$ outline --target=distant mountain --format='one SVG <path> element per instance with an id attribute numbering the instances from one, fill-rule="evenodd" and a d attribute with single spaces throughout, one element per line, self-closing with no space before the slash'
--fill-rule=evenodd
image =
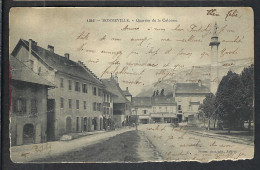
<path id="1" fill-rule="evenodd" d="M 210 74 L 210 66 L 204 66 L 202 67 L 196 67 L 180 71 L 176 73 L 171 77 L 166 77 L 168 78 L 164 80 L 157 84 L 156 82 L 150 85 L 145 86 L 142 90 L 137 96 L 138 97 L 148 97 L 152 96 L 154 91 L 159 90 L 160 93 L 161 89 L 164 89 L 164 94 L 167 95 L 172 95 L 173 85 L 175 83 L 195 83 L 199 81 L 197 80 L 201 80 L 203 85 L 209 87 Z"/>
<path id="2" fill-rule="evenodd" d="M 164 94 L 167 95 L 172 95 L 173 85 L 175 83 L 195 83 L 199 81 L 197 80 L 201 80 L 203 85 L 204 85 L 209 88 L 210 88 L 210 74 L 211 66 L 209 65 L 206 65 L 202 66 L 194 66 L 194 67 L 176 72 L 172 77 L 168 77 L 164 80 L 157 84 L 156 82 L 150 85 L 145 86 L 142 90 L 136 97 L 150 97 L 152 96 L 154 91 L 159 90 L 159 93 L 163 88 L 164 90 Z M 223 62 L 219 64 L 219 75 L 220 79 L 230 70 L 239 74 L 240 74 L 244 67 L 247 67 L 253 63 L 253 59 L 249 58 L 248 59 L 234 60 L 226 62 Z"/>

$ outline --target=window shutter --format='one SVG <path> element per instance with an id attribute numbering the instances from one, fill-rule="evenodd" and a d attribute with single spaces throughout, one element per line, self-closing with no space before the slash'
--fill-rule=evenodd
<path id="1" fill-rule="evenodd" d="M 26 112 L 26 99 L 22 99 L 22 112 Z"/>
<path id="2" fill-rule="evenodd" d="M 17 99 L 13 99 L 12 102 L 13 100 L 13 112 L 17 112 Z"/>

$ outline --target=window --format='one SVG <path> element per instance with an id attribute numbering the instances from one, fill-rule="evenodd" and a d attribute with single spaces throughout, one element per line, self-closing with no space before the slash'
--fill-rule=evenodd
<path id="1" fill-rule="evenodd" d="M 104 102 L 106 102 L 106 94 L 102 95 L 104 96 Z"/>
<path id="2" fill-rule="evenodd" d="M 96 97 L 97 93 L 97 88 L 95 87 L 93 87 L 93 95 L 95 95 Z"/>
<path id="3" fill-rule="evenodd" d="M 147 112 L 147 110 L 143 110 L 143 114 L 146 114 Z"/>
<path id="4" fill-rule="evenodd" d="M 64 98 L 61 97 L 60 100 L 60 108 L 64 108 Z"/>
<path id="5" fill-rule="evenodd" d="M 101 89 L 98 88 L 98 96 L 101 96 L 102 92 Z"/>
<path id="6" fill-rule="evenodd" d="M 68 90 L 72 90 L 72 81 L 70 80 L 68 80 Z"/>
<path id="7" fill-rule="evenodd" d="M 17 107 L 16 111 L 21 112 L 23 111 L 22 106 L 22 99 L 18 99 L 17 102 Z"/>
<path id="8" fill-rule="evenodd" d="M 93 105 L 93 110 L 96 111 L 96 102 L 94 102 Z"/>
<path id="9" fill-rule="evenodd" d="M 86 104 L 87 106 L 86 101 L 83 102 L 84 108 L 85 109 L 87 108 Z"/>
<path id="10" fill-rule="evenodd" d="M 87 93 L 87 85 L 86 84 L 82 84 L 82 91 L 83 93 Z"/>
<path id="11" fill-rule="evenodd" d="M 62 78 L 60 78 L 60 87 L 63 88 L 64 86 L 64 79 Z"/>
<path id="12" fill-rule="evenodd" d="M 99 103 L 97 103 L 97 111 L 99 111 L 100 110 L 99 105 Z"/>
<path id="13" fill-rule="evenodd" d="M 79 100 L 76 100 L 76 109 L 79 109 Z"/>
<path id="14" fill-rule="evenodd" d="M 107 102 L 109 102 L 109 95 L 107 95 Z"/>
<path id="15" fill-rule="evenodd" d="M 14 103 L 13 106 L 14 112 L 20 112 L 25 113 L 26 111 L 26 100 L 21 98 L 17 99 L 14 99 Z"/>
<path id="16" fill-rule="evenodd" d="M 31 114 L 35 115 L 36 113 L 37 115 L 37 103 L 36 99 L 31 99 Z"/>
<path id="17" fill-rule="evenodd" d="M 79 82 L 75 82 L 75 91 L 81 92 L 80 91 L 80 87 Z"/>
<path id="18" fill-rule="evenodd" d="M 181 105 L 178 105 L 178 110 L 182 110 Z"/>
<path id="19" fill-rule="evenodd" d="M 68 99 L 69 107 L 71 110 L 72 106 L 72 99 Z"/>
<path id="20" fill-rule="evenodd" d="M 101 111 L 101 103 L 97 103 L 97 111 Z"/>
<path id="21" fill-rule="evenodd" d="M 76 120 L 76 131 L 79 131 L 79 117 L 77 117 Z"/>

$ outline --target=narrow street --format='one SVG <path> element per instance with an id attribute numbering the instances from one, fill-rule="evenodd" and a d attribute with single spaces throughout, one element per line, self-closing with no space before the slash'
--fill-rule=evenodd
<path id="1" fill-rule="evenodd" d="M 211 135 L 207 132 L 195 133 L 191 130 L 188 130 L 187 127 L 177 127 L 173 128 L 170 124 L 148 124 L 146 125 L 139 125 L 137 130 L 134 128 L 126 128 L 116 131 L 108 132 L 82 137 L 81 138 L 66 142 L 59 141 L 53 142 L 49 153 L 44 155 L 40 149 L 37 154 L 43 154 L 41 155 L 30 155 L 25 162 L 135 162 L 158 161 L 193 161 L 208 162 L 214 160 L 228 160 L 249 159 L 254 157 L 254 144 L 246 144 L 238 138 L 236 142 L 234 142 L 234 137 L 228 136 L 223 136 Z M 18 148 L 14 148 L 15 152 L 24 147 L 30 147 L 25 145 Z M 18 155 L 11 155 L 12 157 L 17 156 L 21 159 Z"/>
<path id="2" fill-rule="evenodd" d="M 136 162 L 148 160 L 152 161 L 156 161 L 161 160 L 160 156 L 149 141 L 144 135 L 141 131 L 132 130 L 115 136 L 107 140 L 99 142 L 95 144 L 85 147 L 81 148 L 81 149 L 66 153 L 58 156 L 35 160 L 32 162 Z"/>

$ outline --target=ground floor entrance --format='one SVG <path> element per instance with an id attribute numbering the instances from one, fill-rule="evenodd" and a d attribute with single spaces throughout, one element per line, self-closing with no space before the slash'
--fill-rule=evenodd
<path id="1" fill-rule="evenodd" d="M 141 119 L 139 120 L 141 124 L 148 124 L 149 123 L 149 119 Z"/>
<path id="2" fill-rule="evenodd" d="M 34 125 L 32 124 L 25 124 L 23 128 L 23 144 L 31 144 L 35 143 L 35 134 Z"/>

